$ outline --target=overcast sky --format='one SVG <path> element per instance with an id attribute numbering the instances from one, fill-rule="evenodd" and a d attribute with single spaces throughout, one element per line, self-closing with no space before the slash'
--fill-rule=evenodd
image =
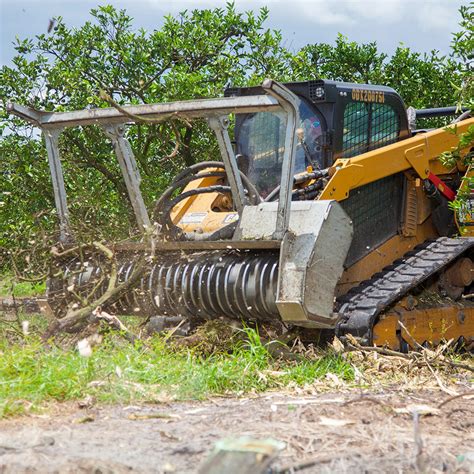
<path id="1" fill-rule="evenodd" d="M 382 51 L 391 53 L 401 41 L 414 50 L 423 52 L 435 49 L 448 54 L 452 31 L 457 31 L 459 18 L 458 10 L 461 5 L 466 5 L 469 1 L 449 0 L 295 0 L 291 1 L 277 0 L 236 0 L 236 5 L 239 10 L 257 9 L 266 4 L 270 9 L 270 17 L 266 26 L 282 30 L 286 46 L 295 50 L 308 43 L 323 42 L 332 43 L 339 32 L 358 42 L 376 41 Z M 62 16 L 69 26 L 80 26 L 88 19 L 90 8 L 107 3 L 126 9 L 133 18 L 135 27 L 153 30 L 162 24 L 163 15 L 170 13 L 175 14 L 185 9 L 202 8 L 226 5 L 224 0 L 112 0 L 105 2 L 85 0 L 0 0 L 0 64 L 9 64 L 14 54 L 12 43 L 17 35 L 21 38 L 30 37 L 47 31 L 49 19 L 54 16 Z"/>

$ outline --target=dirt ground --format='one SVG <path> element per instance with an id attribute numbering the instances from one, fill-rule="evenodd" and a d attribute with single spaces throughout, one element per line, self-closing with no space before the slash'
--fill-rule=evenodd
<path id="1" fill-rule="evenodd" d="M 310 460 L 314 464 L 300 472 L 474 472 L 474 395 L 454 399 L 442 392 L 399 393 L 395 391 L 374 393 L 351 392 L 316 395 L 269 393 L 253 398 L 218 398 L 203 402 L 173 402 L 168 404 L 131 406 L 97 406 L 90 400 L 85 400 L 83 409 L 77 403 L 52 406 L 47 413 L 0 421 L 0 473 L 135 473 L 195 473 L 218 440 L 229 437 L 248 436 L 259 439 L 271 437 L 286 444 L 273 465 L 280 468 Z"/>

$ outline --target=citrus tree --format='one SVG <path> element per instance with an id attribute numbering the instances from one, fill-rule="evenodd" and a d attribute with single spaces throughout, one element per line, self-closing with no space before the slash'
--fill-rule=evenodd
<path id="1" fill-rule="evenodd" d="M 91 10 L 89 22 L 72 29 L 60 18 L 56 18 L 51 33 L 15 41 L 16 54 L 11 65 L 0 68 L 0 186 L 0 267 L 11 266 L 10 252 L 15 252 L 18 264 L 24 267 L 35 261 L 43 262 L 46 249 L 55 241 L 56 218 L 45 149 L 41 135 L 24 122 L 5 113 L 6 102 L 12 101 L 46 110 L 59 111 L 110 106 L 102 97 L 109 97 L 118 104 L 135 104 L 220 96 L 227 85 L 239 86 L 260 83 L 267 76 L 281 81 L 323 78 L 390 85 L 401 94 L 407 105 L 418 107 L 452 105 L 467 76 L 465 70 L 470 38 L 460 32 L 453 44 L 454 56 L 447 58 L 434 51 L 429 54 L 416 53 L 401 45 L 392 56 L 379 51 L 375 43 L 357 44 L 340 35 L 334 44 L 310 44 L 293 53 L 284 47 L 281 33 L 265 26 L 269 11 L 265 7 L 256 12 L 238 12 L 231 2 L 224 8 L 187 11 L 175 16 L 165 16 L 163 26 L 151 32 L 136 28 L 126 11 L 105 5 Z M 99 127 L 91 126 L 64 131 L 60 143 L 72 222 L 92 235 L 111 239 L 127 237 L 133 218 L 122 178 L 108 141 Z M 217 157 L 217 147 L 206 125 L 200 122 L 167 121 L 159 124 L 138 124 L 128 128 L 127 135 L 136 157 L 142 178 L 142 190 L 147 204 L 151 205 L 178 170 L 197 161 Z M 472 10 L 462 9 L 463 31 L 472 26 Z M 34 248 L 36 260 L 31 258 L 27 248 Z"/>

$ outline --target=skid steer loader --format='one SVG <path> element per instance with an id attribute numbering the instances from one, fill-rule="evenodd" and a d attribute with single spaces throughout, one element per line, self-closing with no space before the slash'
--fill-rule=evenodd
<path id="1" fill-rule="evenodd" d="M 455 114 L 455 108 L 407 110 L 398 94 L 389 87 L 317 80 L 283 85 L 268 79 L 261 86 L 228 89 L 222 98 L 54 113 L 45 112 L 10 103 L 9 111 L 41 128 L 46 142 L 62 241 L 66 246 L 75 241 L 71 231 L 57 138 L 63 128 L 94 124 L 102 126 L 113 144 L 143 240 L 116 245 L 119 264 L 119 283 L 131 278 L 138 252 L 153 256 L 145 273 L 114 307 L 120 313 L 184 318 L 193 322 L 222 317 L 265 322 L 279 321 L 285 325 L 334 332 L 341 338 L 350 333 L 365 344 L 385 345 L 403 351 L 417 343 L 437 344 L 442 338 L 472 343 L 474 335 L 474 305 L 471 301 L 473 275 L 474 229 L 469 197 L 456 217 L 448 204 L 465 185 L 462 178 L 474 172 L 460 164 L 448 170 L 438 159 L 441 153 L 453 149 L 458 143 L 457 135 L 444 128 L 416 131 L 416 118 Z M 149 213 L 143 202 L 137 165 L 126 137 L 126 124 L 144 118 L 159 120 L 174 116 L 190 119 L 205 118 L 215 134 L 221 155 L 214 161 L 200 162 L 178 174 Z M 68 302 L 68 286 L 83 287 L 96 280 L 101 269 L 74 258 L 63 262 L 63 276 L 48 282 L 48 296 L 52 308 L 60 308 L 58 301 Z M 474 125 L 474 120 L 465 113 L 455 125 L 458 135 Z"/>

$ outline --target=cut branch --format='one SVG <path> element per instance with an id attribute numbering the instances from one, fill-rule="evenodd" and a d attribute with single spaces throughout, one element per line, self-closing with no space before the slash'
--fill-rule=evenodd
<path id="1" fill-rule="evenodd" d="M 46 340 L 55 335 L 61 332 L 67 332 L 72 333 L 80 331 L 86 325 L 92 321 L 93 311 L 103 306 L 112 304 L 118 300 L 125 292 L 130 290 L 137 281 L 144 273 L 146 266 L 146 257 L 142 256 L 134 266 L 132 274 L 128 280 L 118 285 L 117 284 L 118 270 L 114 252 L 102 243 L 96 241 L 91 245 L 103 254 L 110 263 L 110 270 L 107 287 L 103 294 L 97 298 L 91 298 L 97 290 L 97 285 L 95 285 L 91 294 L 87 297 L 83 298 L 83 303 L 81 308 L 69 311 L 64 318 L 53 321 L 48 328 L 42 338 Z"/>

